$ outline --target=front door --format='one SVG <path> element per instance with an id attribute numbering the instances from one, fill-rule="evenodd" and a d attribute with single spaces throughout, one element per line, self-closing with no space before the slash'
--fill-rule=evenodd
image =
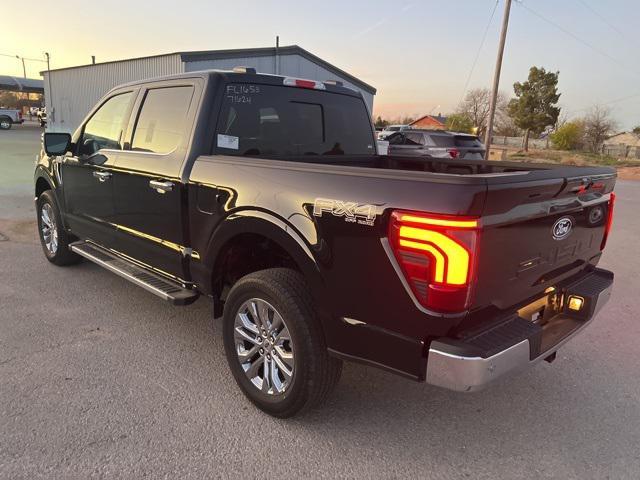
<path id="1" fill-rule="evenodd" d="M 144 92 L 138 114 L 133 123 L 129 148 L 119 154 L 113 178 L 116 232 L 115 249 L 141 263 L 178 279 L 187 279 L 185 260 L 187 242 L 182 208 L 186 198 L 186 187 L 181 180 L 182 166 L 185 159 L 195 112 L 194 85 L 174 82 L 158 88 L 151 88 Z"/>
<path id="2" fill-rule="evenodd" d="M 115 95 L 106 100 L 90 117 L 81 129 L 73 152 L 62 159 L 60 166 L 65 205 L 65 220 L 73 234 L 83 239 L 89 239 L 101 245 L 109 247 L 113 239 L 113 228 L 112 224 L 114 212 L 113 197 L 113 171 L 118 155 L 122 148 L 122 138 L 124 129 L 129 118 L 134 97 L 134 92 L 130 91 Z"/>

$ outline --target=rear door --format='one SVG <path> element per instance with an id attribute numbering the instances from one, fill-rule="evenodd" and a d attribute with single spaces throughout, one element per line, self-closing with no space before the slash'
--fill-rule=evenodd
<path id="1" fill-rule="evenodd" d="M 475 303 L 479 307 L 493 305 L 501 310 L 541 294 L 544 290 L 598 262 L 608 213 L 608 201 L 615 182 L 614 175 L 592 175 L 586 174 L 575 177 L 552 177 L 555 169 L 545 172 L 547 179 L 532 180 L 542 172 L 522 173 L 520 181 L 489 185 L 482 222 Z M 576 168 L 571 173 L 576 176 Z"/>
<path id="2" fill-rule="evenodd" d="M 462 160 L 483 160 L 485 151 L 484 146 L 477 136 L 470 135 L 455 135 L 454 140 L 456 149 L 458 150 L 458 158 Z"/>
<path id="3" fill-rule="evenodd" d="M 113 240 L 113 184 L 114 166 L 123 146 L 123 132 L 129 117 L 136 91 L 132 90 L 117 93 L 105 100 L 99 108 L 92 114 L 79 131 L 78 137 L 74 138 L 76 150 L 62 159 L 60 166 L 65 204 L 65 219 L 72 232 L 80 238 L 89 239 L 109 248 Z"/>
<path id="4" fill-rule="evenodd" d="M 201 91 L 201 83 L 195 80 L 165 82 L 142 89 L 131 121 L 128 147 L 119 155 L 113 179 L 116 233 L 116 249 L 131 258 L 177 279 L 185 279 L 184 256 L 187 242 L 183 217 L 183 204 L 186 200 L 186 190 L 181 178 L 182 167 L 189 147 L 195 115 L 198 103 L 197 97 Z"/>

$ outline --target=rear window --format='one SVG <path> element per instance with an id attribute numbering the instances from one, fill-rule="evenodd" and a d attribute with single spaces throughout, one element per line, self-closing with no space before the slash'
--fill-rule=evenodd
<path id="1" fill-rule="evenodd" d="M 346 95 L 292 87 L 245 84 L 227 84 L 216 134 L 217 153 L 232 155 L 266 156 L 335 155 L 370 155 L 375 152 L 370 120 L 364 103 L 361 99 Z"/>
<path id="2" fill-rule="evenodd" d="M 482 147 L 482 144 L 478 137 L 461 135 L 457 135 L 455 138 L 455 145 L 458 147 Z"/>

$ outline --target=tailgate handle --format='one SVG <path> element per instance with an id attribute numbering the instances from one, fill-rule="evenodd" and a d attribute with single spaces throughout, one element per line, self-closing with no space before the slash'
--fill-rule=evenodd
<path id="1" fill-rule="evenodd" d="M 172 191 L 174 185 L 172 182 L 168 181 L 150 180 L 149 182 L 149 186 L 153 189 L 162 194 Z"/>

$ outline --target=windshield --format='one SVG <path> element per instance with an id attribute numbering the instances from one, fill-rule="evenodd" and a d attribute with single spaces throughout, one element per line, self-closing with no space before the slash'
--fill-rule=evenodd
<path id="1" fill-rule="evenodd" d="M 375 152 L 374 139 L 369 116 L 363 99 L 347 95 L 293 87 L 253 84 L 228 84 L 225 88 L 225 95 L 216 133 L 217 152 L 231 155 L 264 156 L 336 155 L 370 155 Z"/>

